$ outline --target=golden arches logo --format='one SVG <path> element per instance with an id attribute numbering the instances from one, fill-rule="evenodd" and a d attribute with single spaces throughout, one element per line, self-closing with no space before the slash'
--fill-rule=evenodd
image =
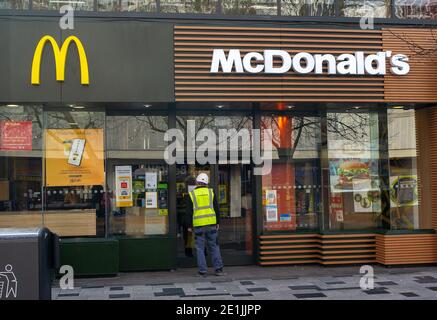
<path id="1" fill-rule="evenodd" d="M 68 50 L 71 43 L 75 42 L 78 52 L 80 65 L 81 79 L 81 85 L 89 85 L 89 74 L 87 57 L 83 46 L 80 40 L 74 36 L 70 36 L 65 40 L 60 49 L 56 41 L 52 36 L 46 35 L 40 39 L 35 50 L 32 64 L 31 79 L 31 84 L 36 85 L 40 85 L 40 69 L 42 54 L 42 52 L 46 44 L 49 43 L 53 50 L 56 69 L 56 81 L 64 81 L 65 77 L 65 67 Z"/>

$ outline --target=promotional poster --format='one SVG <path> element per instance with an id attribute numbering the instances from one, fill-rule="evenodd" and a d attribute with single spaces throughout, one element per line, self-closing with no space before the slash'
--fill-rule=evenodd
<path id="1" fill-rule="evenodd" d="M 45 159 L 46 167 L 51 169 L 46 171 L 46 184 L 51 187 L 60 186 L 104 185 L 104 164 L 103 129 L 47 129 L 45 132 L 45 146 L 46 144 Z"/>

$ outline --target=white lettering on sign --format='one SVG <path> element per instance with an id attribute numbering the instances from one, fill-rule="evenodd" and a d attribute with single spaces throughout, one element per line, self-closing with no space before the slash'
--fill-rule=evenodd
<path id="1" fill-rule="evenodd" d="M 224 73 L 255 73 L 282 74 L 292 70 L 297 73 L 302 74 L 323 74 L 323 68 L 326 64 L 328 74 L 333 75 L 337 74 L 344 75 L 385 75 L 387 71 L 385 66 L 388 58 L 390 62 L 390 72 L 396 75 L 404 75 L 408 74 L 410 70 L 409 59 L 406 55 L 400 54 L 392 55 L 392 51 L 383 51 L 372 54 L 366 56 L 364 52 L 358 51 L 353 54 L 342 54 L 336 57 L 331 54 L 312 54 L 305 52 L 296 53 L 293 57 L 286 51 L 282 50 L 264 50 L 263 53 L 255 52 L 249 52 L 242 56 L 239 49 L 230 49 L 227 55 L 223 49 L 214 49 L 213 54 L 210 71 L 212 73 L 217 73 L 221 71 Z M 278 64 L 273 63 L 278 60 Z"/>

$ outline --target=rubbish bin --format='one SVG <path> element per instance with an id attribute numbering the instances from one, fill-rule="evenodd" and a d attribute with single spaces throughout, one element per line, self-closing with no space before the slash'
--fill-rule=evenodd
<path id="1" fill-rule="evenodd" d="M 13 299 L 28 300 L 51 300 L 51 284 L 55 269 L 59 269 L 59 237 L 46 228 L 19 229 L 17 228 L 0 228 L 0 299 L 13 300 Z"/>

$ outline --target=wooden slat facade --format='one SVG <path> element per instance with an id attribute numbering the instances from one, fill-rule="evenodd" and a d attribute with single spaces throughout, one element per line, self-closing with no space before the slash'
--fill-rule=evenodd
<path id="1" fill-rule="evenodd" d="M 175 95 L 177 102 L 239 101 L 256 102 L 268 101 L 319 102 L 437 102 L 437 64 L 433 63 L 437 57 L 434 53 L 423 56 L 417 55 L 411 43 L 418 47 L 428 49 L 437 46 L 436 38 L 429 29 L 417 29 L 385 28 L 378 30 L 366 30 L 348 29 L 265 27 L 191 26 L 176 25 L 174 29 Z M 363 51 L 368 54 L 378 51 L 389 50 L 396 54 L 403 53 L 409 56 L 411 69 L 409 74 L 404 76 L 394 76 L 389 70 L 389 62 L 386 76 L 360 76 L 297 74 L 292 71 L 282 75 L 274 75 L 261 73 L 255 74 L 210 74 L 210 68 L 213 49 L 240 49 L 242 54 L 252 51 L 260 52 L 266 49 L 282 49 L 293 55 L 298 52 L 342 54 Z"/>
<path id="2" fill-rule="evenodd" d="M 376 250 L 377 248 L 376 257 L 378 263 L 386 265 L 396 265 L 433 264 L 437 263 L 437 234 L 406 234 L 404 235 L 376 235 Z"/>
<path id="3" fill-rule="evenodd" d="M 436 56 L 437 41 L 436 32 L 429 29 L 384 28 L 383 31 L 383 50 L 406 54 L 409 58 L 410 70 L 409 74 L 402 76 L 396 76 L 388 72 L 384 78 L 385 98 L 385 102 L 408 102 L 412 103 L 427 102 L 437 102 L 437 54 Z"/>
<path id="4" fill-rule="evenodd" d="M 376 243 L 374 234 L 345 234 L 331 235 L 309 234 L 297 234 L 295 235 L 262 235 L 259 240 L 260 248 L 260 255 L 259 264 L 263 266 L 275 265 L 300 264 L 316 263 L 324 265 L 340 265 L 351 264 L 376 263 Z"/>
<path id="5" fill-rule="evenodd" d="M 357 51 L 371 53 L 382 50 L 382 30 L 367 30 L 304 28 L 276 28 L 193 26 L 175 26 L 174 33 L 175 79 L 175 93 L 177 102 L 190 101 L 293 101 L 328 102 L 338 101 L 349 102 L 375 102 L 382 101 L 384 96 L 384 84 L 383 77 L 377 76 L 349 76 L 305 75 L 297 74 L 291 71 L 283 75 L 259 74 L 210 74 L 210 68 L 213 49 L 218 48 L 225 49 L 240 49 L 242 54 L 252 51 L 262 51 L 266 49 L 280 49 L 292 54 L 303 51 L 311 53 L 331 53 L 335 55 Z"/>

